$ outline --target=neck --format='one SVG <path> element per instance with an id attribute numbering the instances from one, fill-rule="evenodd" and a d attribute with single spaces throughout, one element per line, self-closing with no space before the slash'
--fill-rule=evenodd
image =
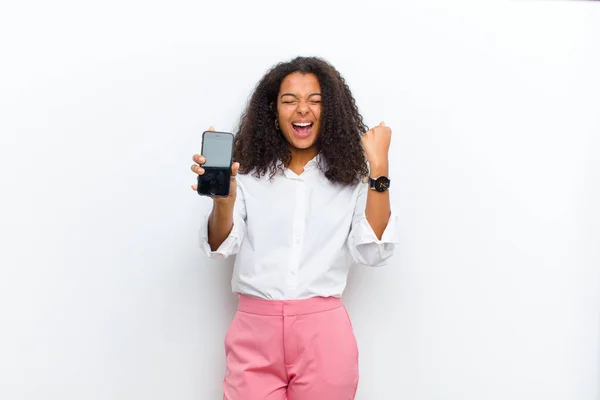
<path id="1" fill-rule="evenodd" d="M 301 149 L 291 148 L 292 157 L 288 168 L 297 173 L 301 173 L 308 162 L 316 156 L 318 152 L 315 146 L 307 149 Z"/>

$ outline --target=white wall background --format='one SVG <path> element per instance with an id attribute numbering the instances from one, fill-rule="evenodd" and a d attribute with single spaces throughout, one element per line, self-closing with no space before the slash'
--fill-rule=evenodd
<path id="1" fill-rule="evenodd" d="M 600 187 L 600 3 L 575 1 L 515 1 L 511 2 L 413 1 L 351 3 L 303 2 L 146 2 L 129 0 L 94 2 L 4 2 L 0 9 L 0 205 L 0 398 L 4 400 L 61 399 L 218 399 L 224 368 L 223 336 L 236 305 L 230 290 L 231 261 L 208 262 L 197 247 L 197 223 L 211 202 L 192 193 L 191 155 L 200 149 L 201 132 L 210 125 L 232 130 L 254 85 L 271 64 L 300 55 L 320 55 L 331 61 L 346 77 L 370 126 L 383 120 L 393 128 L 392 160 L 393 206 L 400 215 L 402 242 L 391 266 L 382 270 L 354 269 L 345 295 L 361 350 L 361 381 L 357 399 L 458 400 L 600 400 Z"/>

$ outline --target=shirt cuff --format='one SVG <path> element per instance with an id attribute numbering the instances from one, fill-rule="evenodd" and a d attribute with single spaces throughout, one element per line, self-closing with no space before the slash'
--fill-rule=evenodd
<path id="1" fill-rule="evenodd" d="M 245 222 L 235 215 L 234 216 L 234 224 L 231 231 L 228 236 L 219 247 L 219 248 L 212 252 L 208 239 L 208 223 L 210 215 L 210 212 L 202 219 L 199 234 L 199 242 L 201 248 L 208 258 L 224 259 L 236 253 L 239 249 L 243 236 Z"/>
<path id="2" fill-rule="evenodd" d="M 353 228 L 349 238 L 349 246 L 355 262 L 364 265 L 376 267 L 386 266 L 388 260 L 393 254 L 395 247 L 399 242 L 397 232 L 397 217 L 392 211 L 381 239 L 377 237 L 365 216 L 362 217 Z"/>
<path id="3" fill-rule="evenodd" d="M 398 244 L 397 231 L 396 233 L 397 218 L 393 211 L 392 211 L 381 239 L 378 239 L 367 219 L 366 216 L 362 216 L 357 225 L 353 230 L 354 241 L 355 245 L 360 245 L 373 243 L 382 244 Z"/>

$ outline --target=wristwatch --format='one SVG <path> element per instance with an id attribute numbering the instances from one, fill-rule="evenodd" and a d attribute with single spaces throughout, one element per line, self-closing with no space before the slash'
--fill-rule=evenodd
<path id="1" fill-rule="evenodd" d="M 377 191 L 378 192 L 384 192 L 389 189 L 390 185 L 390 181 L 389 177 L 381 176 L 377 178 L 373 178 L 369 177 L 369 187 L 373 190 Z"/>

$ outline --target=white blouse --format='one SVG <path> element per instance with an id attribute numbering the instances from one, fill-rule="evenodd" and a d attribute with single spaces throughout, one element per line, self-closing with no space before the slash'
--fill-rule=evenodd
<path id="1" fill-rule="evenodd" d="M 200 245 L 208 257 L 223 258 L 236 254 L 232 279 L 232 292 L 265 299 L 280 300 L 302 299 L 318 296 L 340 297 L 346 285 L 349 268 L 354 263 L 377 267 L 386 265 L 397 243 L 396 215 L 392 212 L 381 240 L 377 238 L 365 216 L 368 183 L 362 182 L 353 186 L 332 185 L 319 169 L 317 156 L 306 165 L 303 173 L 299 175 L 288 169 L 269 180 L 269 175 L 257 178 L 249 174 L 237 176 L 237 195 L 234 210 L 234 225 L 228 237 L 216 251 L 212 251 L 208 242 L 208 214 L 204 217 L 200 230 Z"/>

